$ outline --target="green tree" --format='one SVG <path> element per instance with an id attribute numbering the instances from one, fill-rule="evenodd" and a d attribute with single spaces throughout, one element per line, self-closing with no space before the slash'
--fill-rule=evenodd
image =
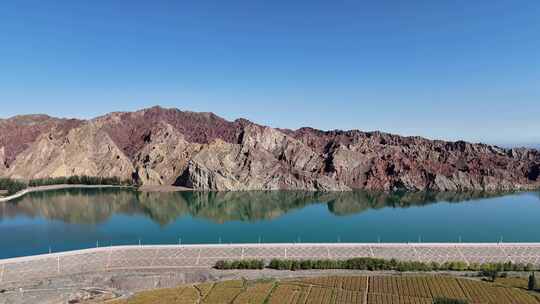
<path id="1" fill-rule="evenodd" d="M 491 269 L 487 269 L 482 271 L 482 275 L 489 278 L 492 282 L 495 282 L 495 280 L 498 276 L 499 278 L 499 272 L 497 269 L 493 268 Z"/>
<path id="2" fill-rule="evenodd" d="M 10 179 L 8 178 L 0 178 L 0 190 L 6 190 L 8 195 L 14 194 L 26 188 L 27 188 L 27 184 L 23 181 Z"/>
<path id="3" fill-rule="evenodd" d="M 535 273 L 533 272 L 529 275 L 528 284 L 528 289 L 532 291 L 536 290 L 536 282 Z"/>

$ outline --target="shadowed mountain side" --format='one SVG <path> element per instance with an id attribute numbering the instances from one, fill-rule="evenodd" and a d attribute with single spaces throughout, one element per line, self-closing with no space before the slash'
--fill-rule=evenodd
<path id="1" fill-rule="evenodd" d="M 19 216 L 38 217 L 75 224 L 96 224 L 106 222 L 112 215 L 143 215 L 162 225 L 166 225 L 183 216 L 190 216 L 219 223 L 234 221 L 258 221 L 276 218 L 294 210 L 314 204 L 327 204 L 329 211 L 336 215 L 348 215 L 360 213 L 370 209 L 393 208 L 403 208 L 431 204 L 443 201 L 456 203 L 474 199 L 486 198 L 505 195 L 502 193 L 432 193 L 428 192 L 400 193 L 368 192 L 361 191 L 328 193 L 290 191 L 216 192 L 177 192 L 169 193 L 139 192 L 128 190 L 106 189 L 68 189 L 30 194 L 18 200 L 0 205 L 0 219 Z"/>

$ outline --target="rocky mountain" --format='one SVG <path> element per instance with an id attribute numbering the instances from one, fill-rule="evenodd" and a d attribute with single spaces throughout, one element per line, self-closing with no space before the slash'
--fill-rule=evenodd
<path id="1" fill-rule="evenodd" d="M 310 128 L 295 130 L 277 129 L 259 125 L 244 119 L 228 121 L 211 113 L 199 113 L 155 107 L 134 112 L 116 112 L 90 120 L 60 119 L 42 115 L 29 115 L 0 120 L 0 176 L 25 179 L 77 175 L 116 177 L 133 180 L 146 185 L 177 185 L 202 190 L 295 190 L 344 191 L 353 189 L 390 190 L 486 191 L 531 189 L 540 187 L 540 151 L 533 149 L 505 149 L 491 145 L 433 140 L 417 137 L 406 137 L 378 132 L 344 131 L 323 131 Z"/>

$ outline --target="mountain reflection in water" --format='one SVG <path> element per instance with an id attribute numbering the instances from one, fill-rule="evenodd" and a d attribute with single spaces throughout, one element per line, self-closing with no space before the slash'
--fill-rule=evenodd
<path id="1" fill-rule="evenodd" d="M 455 193 L 415 192 L 391 193 L 358 191 L 321 193 L 313 192 L 284 191 L 224 192 L 173 192 L 169 193 L 153 192 L 139 192 L 131 190 L 105 189 L 66 189 L 29 194 L 15 201 L 0 205 L 0 220 L 18 216 L 39 217 L 61 221 L 72 224 L 98 224 L 106 221 L 115 214 L 136 215 L 144 215 L 163 226 L 185 216 L 207 219 L 219 223 L 231 221 L 254 221 L 277 218 L 289 212 L 313 204 L 326 204 L 329 211 L 338 216 L 357 214 L 369 209 L 394 208 L 403 208 L 433 204 L 439 202 L 449 202 L 456 203 L 504 195 L 506 193 Z"/>

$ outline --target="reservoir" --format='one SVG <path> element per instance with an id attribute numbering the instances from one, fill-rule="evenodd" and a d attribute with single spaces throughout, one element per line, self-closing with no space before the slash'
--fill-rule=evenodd
<path id="1" fill-rule="evenodd" d="M 421 192 L 388 193 L 357 191 L 353 192 L 323 193 L 288 191 L 254 192 L 180 192 L 166 193 L 111 189 L 66 189 L 29 194 L 17 200 L 0 204 L 0 258 L 4 258 L 94 247 L 99 246 L 145 244 L 253 243 L 294 242 L 397 242 L 540 242 L 540 192 L 505 193 L 443 193 Z"/>

